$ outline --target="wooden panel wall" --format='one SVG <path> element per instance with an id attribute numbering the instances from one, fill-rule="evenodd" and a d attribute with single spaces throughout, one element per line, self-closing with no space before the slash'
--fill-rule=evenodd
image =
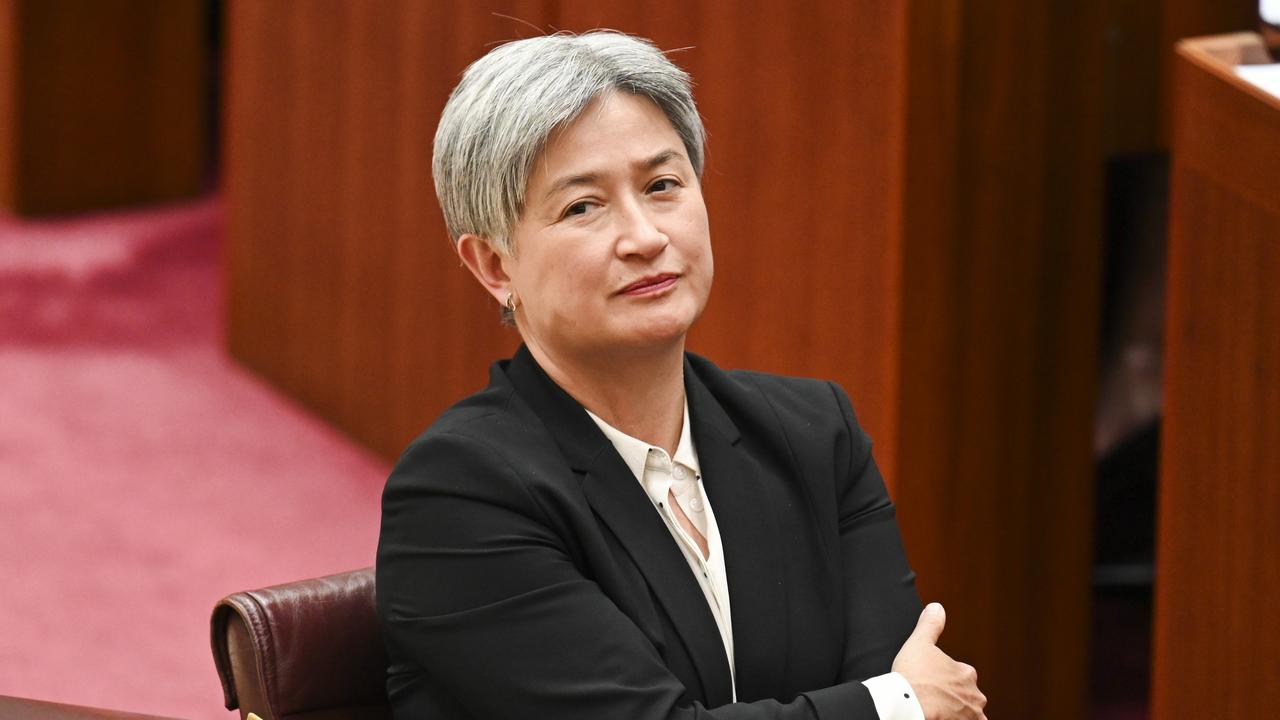
<path id="1" fill-rule="evenodd" d="M 1099 3 L 972 3 L 916 5 L 908 30 L 908 89 L 902 270 L 897 499 L 914 564 L 947 571 L 920 575 L 925 595 L 942 600 L 961 621 L 950 634 L 950 646 L 980 669 L 994 717 L 1083 717 L 1087 614 L 1089 591 L 1092 463 L 1090 441 L 1095 392 L 1102 174 L 1101 102 L 1102 20 Z"/>
<path id="2" fill-rule="evenodd" d="M 1106 110 L 1104 121 L 1105 146 L 1108 154 L 1167 152 L 1169 147 L 1170 92 L 1175 42 L 1185 37 L 1256 28 L 1258 17 L 1258 0 L 1127 0 L 1102 4 L 1107 26 L 1104 82 L 1106 90 Z"/>
<path id="3" fill-rule="evenodd" d="M 148 0 L 7 0 L 0 9 L 6 28 L 0 32 L 0 50 L 7 58 L 0 62 L 0 90 L 7 98 L 0 105 L 5 179 L 0 181 L 0 198 L 9 210 L 30 215 L 73 211 L 171 199 L 197 194 L 205 179 L 208 73 L 204 5 L 198 0 L 155 2 Z"/>
<path id="4" fill-rule="evenodd" d="M 489 4 L 482 10 L 424 1 L 393 5 L 232 3 L 228 20 L 227 194 L 229 231 L 230 346 L 236 357 L 389 458 L 449 403 L 484 384 L 486 363 L 509 352 L 516 339 L 496 324 L 496 309 L 451 255 L 428 175 L 431 137 L 446 94 L 465 64 L 499 41 L 532 34 L 531 28 L 488 11 L 555 28 L 615 27 L 653 38 L 691 72 L 711 137 L 705 185 L 717 258 L 717 289 L 690 345 L 725 365 L 837 378 L 850 390 L 898 501 L 909 551 L 927 598 L 947 601 L 951 615 L 943 647 L 980 668 L 994 717 L 1078 718 L 1083 715 L 1091 471 L 1089 443 L 1093 398 L 1101 157 L 1101 24 L 1096 1 L 1051 9 L 1013 1 L 949 3 L 867 0 L 797 4 L 556 0 Z"/>
<path id="5" fill-rule="evenodd" d="M 13 182 L 16 165 L 13 127 L 15 122 L 13 101 L 16 93 L 15 61 L 17 52 L 17 37 L 15 25 L 16 13 L 16 0 L 0 0 L 0 208 L 10 209 L 14 207 Z"/>
<path id="6" fill-rule="evenodd" d="M 461 70 L 497 40 L 518 37 L 529 29 L 504 18 L 451 3 L 420 2 L 368 4 L 329 0 L 315 3 L 228 3 L 225 173 L 228 216 L 229 344 L 233 355 L 384 456 L 393 457 L 445 407 L 486 382 L 488 362 L 510 354 L 518 340 L 497 324 L 497 310 L 454 256 L 436 201 L 429 168 L 435 123 Z M 493 11 L 545 25 L 550 19 L 540 2 L 490 3 Z"/>
<path id="7" fill-rule="evenodd" d="M 1276 669 L 1280 664 L 1280 624 L 1272 620 L 1274 599 L 1280 592 L 1280 484 L 1280 299 L 1275 289 L 1280 264 L 1280 102 L 1238 80 L 1230 68 L 1241 60 L 1239 48 L 1252 47 L 1255 62 L 1264 59 L 1257 36 L 1235 36 L 1186 46 L 1177 66 L 1170 263 L 1165 362 L 1165 395 L 1158 550 L 1153 717 L 1160 720 L 1191 717 L 1266 717 L 1280 706 Z M 1219 63 L 1207 52 L 1216 45 L 1226 60 Z"/>

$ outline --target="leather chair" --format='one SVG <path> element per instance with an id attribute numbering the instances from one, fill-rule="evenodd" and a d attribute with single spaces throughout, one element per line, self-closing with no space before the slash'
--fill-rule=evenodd
<path id="1" fill-rule="evenodd" d="M 211 617 L 213 655 L 222 684 L 227 710 L 239 709 L 244 719 L 251 711 L 265 720 L 385 720 L 391 716 L 385 689 L 387 658 L 375 609 L 373 568 L 231 594 L 217 603 Z"/>

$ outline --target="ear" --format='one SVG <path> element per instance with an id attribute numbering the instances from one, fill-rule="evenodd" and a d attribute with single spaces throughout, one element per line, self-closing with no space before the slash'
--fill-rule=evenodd
<path id="1" fill-rule="evenodd" d="M 507 293 L 512 292 L 510 278 L 503 264 L 511 261 L 496 249 L 485 239 L 475 234 L 467 233 L 459 237 L 456 247 L 457 252 L 462 261 L 485 289 L 497 300 L 500 305 L 506 303 Z"/>

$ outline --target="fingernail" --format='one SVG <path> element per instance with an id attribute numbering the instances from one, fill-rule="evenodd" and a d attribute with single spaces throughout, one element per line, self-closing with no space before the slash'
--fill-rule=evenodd
<path id="1" fill-rule="evenodd" d="M 932 602 L 927 605 L 924 612 L 931 614 L 937 614 L 942 612 L 943 608 L 941 604 L 936 602 Z"/>

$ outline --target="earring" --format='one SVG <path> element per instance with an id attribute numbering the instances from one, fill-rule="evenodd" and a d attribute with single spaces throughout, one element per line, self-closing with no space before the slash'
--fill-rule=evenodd
<path id="1" fill-rule="evenodd" d="M 509 292 L 506 297 L 504 305 L 508 312 L 513 313 L 516 311 L 516 306 L 513 293 Z"/>

